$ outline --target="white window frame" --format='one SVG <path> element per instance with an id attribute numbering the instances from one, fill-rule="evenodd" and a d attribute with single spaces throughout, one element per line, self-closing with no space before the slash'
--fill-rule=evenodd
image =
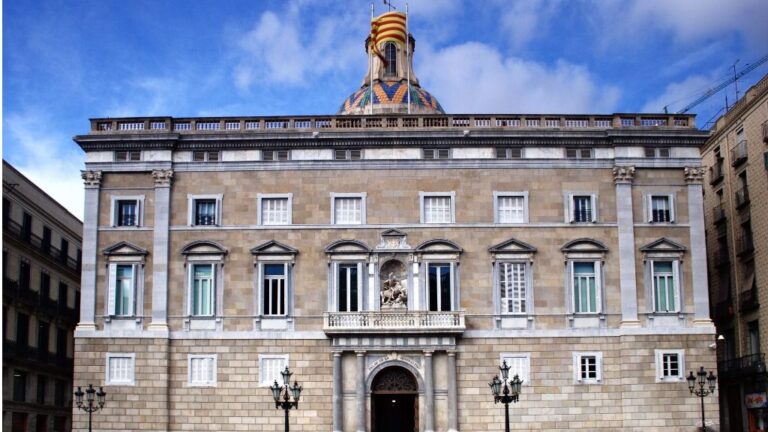
<path id="1" fill-rule="evenodd" d="M 195 319 L 204 318 L 212 318 L 220 315 L 218 310 L 220 306 L 220 301 L 219 296 L 221 288 L 219 282 L 221 278 L 220 274 L 219 263 L 210 261 L 190 261 L 187 265 L 187 277 L 188 281 L 187 294 L 187 315 Z M 211 314 L 201 315 L 203 314 L 194 314 L 193 307 L 194 273 L 194 269 L 196 265 L 205 266 L 211 266 L 212 270 L 211 280 L 213 285 L 211 295 Z"/>
<path id="2" fill-rule="evenodd" d="M 506 316 L 527 316 L 532 314 L 532 283 L 531 266 L 529 260 L 520 260 L 504 259 L 496 262 L 497 272 L 497 278 L 495 286 L 496 294 L 499 300 L 499 314 Z M 506 264 L 523 266 L 524 275 L 523 279 L 524 283 L 524 295 L 522 299 L 525 303 L 524 310 L 519 312 L 509 312 L 505 305 L 505 298 L 501 292 L 503 278 L 504 273 L 503 269 Z"/>
<path id="3" fill-rule="evenodd" d="M 572 308 L 571 312 L 576 316 L 602 314 L 603 282 L 602 272 L 603 268 L 601 259 L 568 259 L 569 288 L 570 301 Z M 593 263 L 594 267 L 595 283 L 595 297 L 596 311 L 582 312 L 577 311 L 574 263 Z"/>
<path id="4" fill-rule="evenodd" d="M 331 224 L 348 225 L 363 225 L 367 223 L 366 218 L 366 203 L 367 193 L 336 193 L 332 192 L 330 195 L 331 205 Z M 359 199 L 361 208 L 361 218 L 359 222 L 351 222 L 343 223 L 337 221 L 336 210 L 336 199 Z"/>
<path id="5" fill-rule="evenodd" d="M 432 311 L 435 312 L 447 312 L 456 311 L 459 307 L 457 303 L 458 293 L 457 280 L 458 282 L 456 262 L 451 260 L 443 260 L 435 259 L 424 262 L 424 275 L 425 297 L 425 310 L 430 312 L 430 301 L 431 299 L 429 281 L 429 267 L 432 265 L 445 265 L 449 266 L 450 290 L 450 306 L 449 310 Z M 437 303 L 439 309 L 441 302 L 440 286 L 437 290 L 438 298 Z"/>
<path id="6" fill-rule="evenodd" d="M 273 262 L 269 261 L 259 261 L 258 266 L 258 272 L 259 278 L 258 283 L 259 291 L 258 295 L 259 301 L 259 313 L 261 317 L 276 318 L 286 318 L 290 316 L 290 299 L 293 291 L 291 285 L 292 279 L 290 274 L 292 266 L 291 263 L 283 261 L 277 261 Z M 282 265 L 284 270 L 284 284 L 283 288 L 284 304 L 284 314 L 267 314 L 264 305 L 265 301 L 264 294 L 265 269 L 263 268 L 267 265 Z"/>
<path id="7" fill-rule="evenodd" d="M 527 386 L 531 385 L 531 374 L 530 361 L 531 353 L 501 353 L 500 355 L 499 366 L 506 360 L 517 359 L 522 361 L 523 365 L 522 371 L 515 370 L 512 366 L 514 366 L 509 360 L 506 365 L 510 366 L 509 375 L 509 379 L 513 378 L 515 374 L 518 374 L 523 386 Z M 501 379 L 500 372 L 499 374 L 499 379 Z"/>
<path id="8" fill-rule="evenodd" d="M 187 198 L 188 204 L 188 226 L 205 227 L 215 227 L 222 226 L 222 210 L 223 194 L 214 194 L 196 195 L 188 194 Z M 216 223 L 212 225 L 195 225 L 196 207 L 196 200 L 215 200 L 216 209 L 215 210 Z"/>
<path id="9" fill-rule="evenodd" d="M 579 192 L 567 193 L 566 212 L 566 223 L 578 224 L 585 223 L 595 223 L 599 221 L 598 208 L 598 195 L 595 193 L 587 192 L 581 193 Z M 590 197 L 591 205 L 591 220 L 584 222 L 575 222 L 575 197 Z"/>
<path id="10" fill-rule="evenodd" d="M 143 296 L 141 295 L 142 291 L 144 277 L 143 272 L 143 263 L 135 261 L 120 261 L 114 260 L 109 262 L 108 267 L 107 295 L 106 308 L 106 315 L 111 318 L 132 318 L 141 315 L 136 312 L 142 309 Z M 117 283 L 117 265 L 124 265 L 132 267 L 132 277 L 131 310 L 129 314 L 123 315 L 117 315 L 115 309 L 116 305 Z"/>
<path id="11" fill-rule="evenodd" d="M 670 224 L 676 222 L 675 201 L 675 194 L 671 193 L 667 194 L 663 193 L 648 193 L 645 198 L 646 204 L 646 212 L 645 216 L 648 223 L 657 224 Z M 653 220 L 653 197 L 663 197 L 667 198 L 667 202 L 669 207 L 670 216 L 670 220 L 668 222 L 664 221 L 659 221 L 657 222 Z"/>
<path id="12" fill-rule="evenodd" d="M 603 352 L 573 352 L 573 378 L 575 383 L 589 385 L 602 384 L 603 378 Z M 596 363 L 596 378 L 583 378 L 581 374 L 581 359 L 585 357 L 595 357 Z"/>
<path id="13" fill-rule="evenodd" d="M 217 354 L 189 354 L 187 364 L 188 374 L 187 387 L 217 387 Z M 198 381 L 194 379 L 192 366 L 193 360 L 212 360 L 212 380 L 203 379 Z"/>
<path id="14" fill-rule="evenodd" d="M 339 266 L 346 265 L 348 266 L 357 265 L 357 288 L 358 292 L 357 297 L 357 312 L 361 312 L 365 310 L 364 299 L 363 293 L 366 288 L 365 281 L 367 278 L 368 267 L 366 262 L 357 260 L 353 261 L 347 261 L 342 260 L 338 261 L 333 261 L 331 268 L 333 273 L 331 277 L 332 281 L 332 298 L 333 310 L 337 312 L 342 312 L 340 306 L 338 299 L 339 295 Z M 351 294 L 348 289 L 347 296 L 347 306 L 349 306 L 349 302 L 351 302 Z M 347 310 L 346 312 L 356 312 Z"/>
<path id="15" fill-rule="evenodd" d="M 285 369 L 285 366 L 289 365 L 289 354 L 259 354 L 259 387 L 267 387 L 273 385 L 274 381 L 277 380 L 278 384 L 282 386 L 283 385 L 282 376 L 275 377 L 271 377 L 267 378 L 265 375 L 264 360 L 283 360 L 284 362 L 282 366 L 278 372 L 279 372 Z"/>
<path id="16" fill-rule="evenodd" d="M 144 207 L 145 195 L 128 195 L 124 196 L 116 195 L 112 195 L 110 198 L 111 203 L 110 210 L 110 226 L 119 228 L 130 229 L 144 226 Z M 136 201 L 136 218 L 137 222 L 136 225 L 130 226 L 118 226 L 118 214 L 119 208 L 118 201 Z"/>
<path id="17" fill-rule="evenodd" d="M 656 349 L 655 352 L 656 378 L 656 383 L 665 382 L 672 382 L 677 383 L 685 381 L 685 349 Z M 664 376 L 663 356 L 668 354 L 677 355 L 678 357 L 678 376 L 671 375 L 669 376 Z"/>
<path id="18" fill-rule="evenodd" d="M 263 194 L 259 193 L 257 196 L 257 224 L 267 226 L 279 226 L 290 225 L 293 223 L 292 218 L 292 203 L 293 195 L 292 193 L 278 194 Z M 263 211 L 263 200 L 282 199 L 287 200 L 287 207 L 288 215 L 286 223 L 265 223 Z"/>
<path id="19" fill-rule="evenodd" d="M 456 203 L 455 191 L 445 192 L 429 192 L 419 191 L 420 205 L 420 223 L 425 224 L 438 224 L 455 223 Z M 427 222 L 425 211 L 426 210 L 425 201 L 429 198 L 440 198 L 443 197 L 448 197 L 450 200 L 450 222 Z"/>
<path id="20" fill-rule="evenodd" d="M 646 260 L 648 267 L 647 272 L 649 279 L 648 283 L 652 302 L 651 309 L 654 314 L 673 314 L 681 312 L 681 304 L 680 263 L 680 259 L 676 257 L 660 256 L 652 256 Z M 654 262 L 672 262 L 672 273 L 675 304 L 674 310 L 664 311 L 657 310 L 656 305 L 656 278 L 654 266 Z"/>
<path id="21" fill-rule="evenodd" d="M 507 192 L 493 191 L 493 205 L 494 223 L 512 224 L 529 223 L 528 191 L 516 192 Z M 518 222 L 502 222 L 500 216 L 500 200 L 503 198 L 523 198 L 523 220 Z"/>
<path id="22" fill-rule="evenodd" d="M 110 353 L 106 353 L 105 368 L 105 385 L 110 386 L 135 386 L 135 353 Z M 115 381 L 111 379 L 110 368 L 111 359 L 118 359 L 116 358 L 124 359 L 129 358 L 128 379 L 124 381 Z"/>

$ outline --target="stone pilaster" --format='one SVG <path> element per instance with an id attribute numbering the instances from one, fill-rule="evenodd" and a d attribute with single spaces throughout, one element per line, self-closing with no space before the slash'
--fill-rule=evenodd
<path id="1" fill-rule="evenodd" d="M 366 351 L 356 351 L 358 376 L 356 392 L 357 410 L 356 428 L 357 432 L 366 432 L 366 402 L 365 393 L 366 386 L 365 373 Z"/>
<path id="2" fill-rule="evenodd" d="M 456 357 L 456 351 L 448 351 L 447 354 L 448 392 L 448 432 L 458 432 L 458 415 L 457 392 L 457 380 Z"/>
<path id="3" fill-rule="evenodd" d="M 702 185 L 704 173 L 704 167 L 684 167 L 684 176 L 687 186 L 690 239 L 691 264 L 694 304 L 694 324 L 701 325 L 712 325 L 709 315 L 709 306 L 706 246 L 703 207 L 703 190 Z"/>
<path id="4" fill-rule="evenodd" d="M 333 351 L 333 370 L 332 399 L 333 403 L 332 428 L 333 432 L 341 432 L 343 428 L 343 412 L 342 405 L 343 401 L 342 386 L 342 351 Z"/>
<path id="5" fill-rule="evenodd" d="M 620 275 L 620 283 L 622 318 L 622 327 L 636 327 L 640 326 L 638 315 L 635 261 L 635 247 L 633 210 L 632 187 L 635 171 L 635 166 L 615 166 L 613 170 L 616 193 Z"/>
<path id="6" fill-rule="evenodd" d="M 96 278 L 98 246 L 98 228 L 99 198 L 102 175 L 101 171 L 88 170 L 80 172 L 84 182 L 85 193 L 82 250 L 81 297 L 80 316 L 80 321 L 77 326 L 77 330 L 96 330 L 95 318 L 96 296 Z"/>
<path id="7" fill-rule="evenodd" d="M 433 351 L 424 351 L 423 355 L 424 357 L 424 384 L 425 390 L 424 394 L 425 402 L 425 432 L 433 432 L 435 428 L 434 405 L 433 367 Z"/>
<path id="8" fill-rule="evenodd" d="M 153 245 L 152 314 L 152 320 L 148 328 L 150 330 L 167 332 L 168 288 L 169 233 L 170 203 L 170 192 L 173 175 L 173 171 L 168 169 L 153 170 L 152 174 L 155 186 L 155 211 Z"/>

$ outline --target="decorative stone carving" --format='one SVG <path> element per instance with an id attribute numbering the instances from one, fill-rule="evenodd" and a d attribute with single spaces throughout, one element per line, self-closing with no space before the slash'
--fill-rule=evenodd
<path id="1" fill-rule="evenodd" d="M 156 187 L 170 187 L 173 177 L 174 171 L 169 169 L 162 169 L 158 170 L 153 170 L 152 173 Z"/>
<path id="2" fill-rule="evenodd" d="M 387 278 L 383 281 L 380 294 L 381 300 L 381 305 L 382 309 L 392 309 L 407 308 L 407 290 L 400 282 L 400 280 L 396 277 L 394 272 L 389 272 Z"/>
<path id="3" fill-rule="evenodd" d="M 86 170 L 88 171 L 83 170 L 85 171 L 81 171 L 81 176 L 84 181 L 85 187 L 96 187 L 96 188 L 100 187 L 102 176 L 102 171 Z"/>
<path id="4" fill-rule="evenodd" d="M 389 229 L 381 233 L 381 239 L 380 243 L 376 247 L 376 249 L 384 250 L 388 250 L 411 249 L 406 240 L 406 234 L 400 230 L 394 229 Z"/>
<path id="5" fill-rule="evenodd" d="M 684 170 L 685 182 L 688 183 L 701 184 L 703 181 L 705 170 L 703 167 L 685 167 Z"/>
<path id="6" fill-rule="evenodd" d="M 392 366 L 384 369 L 376 376 L 372 385 L 372 391 L 377 392 L 418 392 L 418 384 L 414 376 L 407 369 L 397 366 Z"/>
<path id="7" fill-rule="evenodd" d="M 615 166 L 613 169 L 614 182 L 618 184 L 619 183 L 627 183 L 632 184 L 635 172 L 635 166 Z"/>

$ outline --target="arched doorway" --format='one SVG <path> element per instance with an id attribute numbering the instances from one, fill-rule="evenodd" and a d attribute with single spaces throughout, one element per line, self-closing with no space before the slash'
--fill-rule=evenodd
<path id="1" fill-rule="evenodd" d="M 391 366 L 380 371 L 373 380 L 371 387 L 372 392 L 371 405 L 371 420 L 372 432 L 418 432 L 418 384 L 411 372 L 401 366 Z"/>

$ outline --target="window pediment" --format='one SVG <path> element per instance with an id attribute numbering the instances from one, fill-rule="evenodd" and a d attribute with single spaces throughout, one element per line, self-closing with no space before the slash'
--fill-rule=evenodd
<path id="1" fill-rule="evenodd" d="M 190 256 L 205 255 L 215 255 L 222 256 L 227 254 L 229 251 L 220 244 L 216 242 L 204 240 L 192 242 L 183 247 L 181 251 L 182 255 Z"/>
<path id="2" fill-rule="evenodd" d="M 254 255 L 298 255 L 298 250 L 294 248 L 279 242 L 275 240 L 271 240 L 251 249 L 250 252 Z"/>
<path id="3" fill-rule="evenodd" d="M 337 254 L 369 254 L 372 250 L 363 242 L 358 240 L 346 239 L 341 239 L 335 241 L 328 245 L 325 249 L 326 254 L 332 255 Z"/>
<path id="4" fill-rule="evenodd" d="M 538 250 L 531 245 L 513 238 L 510 239 L 489 248 L 488 251 L 492 253 L 534 253 Z"/>
<path id="5" fill-rule="evenodd" d="M 427 240 L 416 247 L 415 251 L 422 254 L 433 253 L 451 253 L 460 254 L 464 251 L 458 244 L 446 239 L 433 239 L 431 240 Z"/>
<path id="6" fill-rule="evenodd" d="M 686 247 L 678 243 L 663 237 L 659 239 L 647 244 L 639 249 L 642 252 L 648 253 L 661 252 L 674 252 L 681 253 L 687 251 Z"/>
<path id="7" fill-rule="evenodd" d="M 585 252 L 589 253 L 593 252 L 600 253 L 604 253 L 608 252 L 608 248 L 601 242 L 590 238 L 581 238 L 567 242 L 561 249 L 562 252 L 567 253 L 578 253 Z"/>
<path id="8" fill-rule="evenodd" d="M 121 241 L 103 250 L 104 255 L 111 257 L 118 257 L 122 256 L 129 257 L 134 257 L 139 256 L 143 257 L 149 254 L 147 250 L 133 244 L 125 241 Z"/>

